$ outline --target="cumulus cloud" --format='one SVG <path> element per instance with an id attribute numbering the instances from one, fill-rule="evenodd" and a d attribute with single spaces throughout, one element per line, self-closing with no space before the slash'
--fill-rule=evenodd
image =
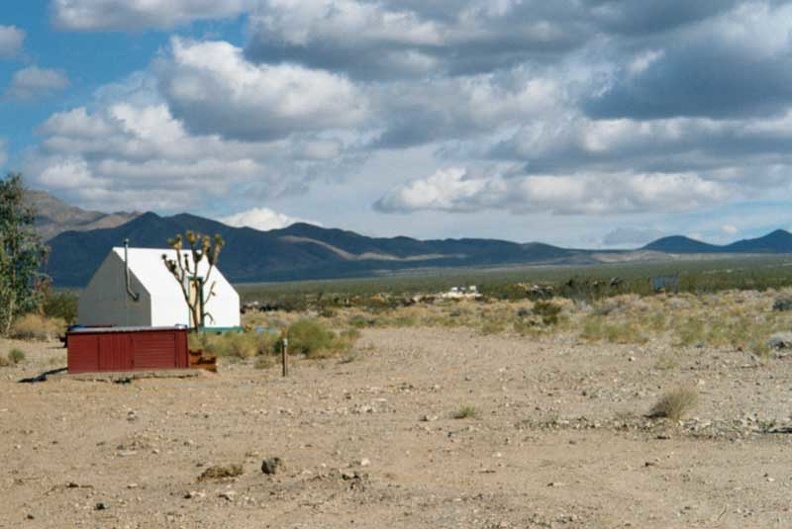
<path id="1" fill-rule="evenodd" d="M 585 14 L 570 12 L 569 2 L 558 2 L 554 8 L 542 1 L 508 2 L 471 1 L 463 2 L 416 2 L 384 1 L 375 3 L 353 0 L 265 0 L 251 19 L 251 41 L 245 51 L 253 60 L 263 62 L 297 62 L 311 66 L 344 71 L 355 77 L 370 79 L 410 78 L 447 73 L 452 75 L 481 73 L 515 65 L 529 59 L 544 60 L 581 45 L 587 32 Z"/>
<path id="2" fill-rule="evenodd" d="M 317 225 L 321 225 L 320 223 L 286 215 L 264 207 L 257 207 L 246 211 L 240 212 L 227 216 L 219 218 L 219 221 L 231 226 L 240 227 L 248 227 L 262 231 L 285 228 L 295 223 L 300 222 Z"/>
<path id="3" fill-rule="evenodd" d="M 626 167 L 639 171 L 718 171 L 732 179 L 743 180 L 746 186 L 779 184 L 777 167 L 792 164 L 792 154 L 787 147 L 792 138 L 792 110 L 773 116 L 748 119 L 674 118 L 645 121 L 625 118 L 595 120 L 572 114 L 557 120 L 538 120 L 523 126 L 512 137 L 494 144 L 489 154 L 494 158 L 526 161 L 529 172 L 564 171 L 576 171 L 585 168 L 601 171 L 619 171 Z M 747 166 L 753 167 L 750 175 L 738 169 Z"/>
<path id="4" fill-rule="evenodd" d="M 484 74 L 463 78 L 453 78 L 417 84 L 395 83 L 378 91 L 377 100 L 380 118 L 383 122 L 382 133 L 375 144 L 380 147 L 405 147 L 447 140 L 455 140 L 509 129 L 527 121 L 542 117 L 550 117 L 562 104 L 563 89 L 557 81 L 551 78 L 539 76 L 525 70 L 517 70 L 498 76 Z"/>
<path id="5" fill-rule="evenodd" d="M 209 0 L 53 0 L 51 7 L 54 24 L 60 28 L 72 30 L 137 30 L 149 28 L 158 28 L 165 29 L 188 23 L 195 20 L 234 17 L 256 6 L 256 0 L 225 0 L 221 1 Z"/>
<path id="6" fill-rule="evenodd" d="M 31 100 L 36 99 L 50 95 L 69 86 L 69 80 L 65 73 L 59 70 L 53 69 L 45 69 L 34 66 L 30 66 L 14 73 L 6 93 L 7 97 L 20 100 Z"/>
<path id="7" fill-rule="evenodd" d="M 190 130 L 199 133 L 218 133 L 228 137 L 250 140 L 269 140 L 286 137 L 294 133 L 350 128 L 360 124 L 367 116 L 366 99 L 356 86 L 342 76 L 321 70 L 314 70 L 290 64 L 257 66 L 246 61 L 239 49 L 226 42 L 198 42 L 173 38 L 171 45 L 171 53 L 159 66 L 158 70 L 162 92 L 175 116 L 182 120 Z"/>
<path id="8" fill-rule="evenodd" d="M 599 118 L 626 117 L 650 119 L 678 116 L 705 116 L 709 117 L 744 116 L 758 113 L 768 115 L 788 107 L 792 101 L 792 57 L 789 53 L 789 35 L 792 30 L 792 5 L 786 3 L 779 5 L 755 2 L 746 2 L 725 13 L 685 28 L 666 42 L 663 54 L 639 73 L 631 75 L 628 68 L 616 69 L 604 92 L 588 99 L 585 105 L 588 115 Z"/>
<path id="9" fill-rule="evenodd" d="M 121 101 L 91 110 L 81 107 L 54 114 L 38 128 L 43 140 L 36 150 L 28 154 L 25 171 L 34 183 L 46 188 L 58 190 L 61 195 L 84 206 L 102 210 L 126 209 L 180 211 L 210 204 L 219 197 L 231 194 L 250 199 L 276 196 L 294 191 L 312 177 L 316 162 L 328 167 L 337 167 L 345 161 L 343 155 L 328 161 L 321 157 L 338 155 L 338 147 L 333 142 L 305 140 L 294 142 L 246 142 L 224 139 L 218 135 L 195 135 L 189 132 L 164 104 L 132 105 Z"/>
<path id="10" fill-rule="evenodd" d="M 239 0 L 221 3 L 204 0 L 53 0 L 53 15 L 60 27 L 84 30 L 170 28 L 201 19 L 247 15 L 246 44 L 174 37 L 137 81 L 100 88 L 94 101 L 53 115 L 40 128 L 42 143 L 28 159 L 40 181 L 63 187 L 87 206 L 105 205 L 117 190 L 137 205 L 153 199 L 163 209 L 180 209 L 186 192 L 197 193 L 204 205 L 223 197 L 265 220 L 269 212 L 254 208 L 274 196 L 305 192 L 319 179 L 331 187 L 354 164 L 373 160 L 371 168 L 421 152 L 425 156 L 357 177 L 378 212 L 441 212 L 489 215 L 492 211 L 539 215 L 595 215 L 611 229 L 614 215 L 687 211 L 767 198 L 782 201 L 790 195 L 792 123 L 791 1 L 716 0 L 648 2 L 637 0 L 433 0 Z M 731 217 L 707 220 L 709 236 L 733 221 Z M 615 230 L 609 241 L 637 239 L 641 234 Z M 224 218 L 229 211 L 217 208 L 211 215 Z"/>
<path id="11" fill-rule="evenodd" d="M 25 31 L 14 26 L 10 26 L 0 25 L 0 59 L 13 57 L 20 52 L 26 35 Z"/>
<path id="12" fill-rule="evenodd" d="M 739 232 L 739 228 L 736 226 L 732 224 L 726 224 L 722 226 L 721 227 L 721 232 L 724 234 L 732 236 L 737 234 Z"/>
<path id="13" fill-rule="evenodd" d="M 655 211 L 683 211 L 721 203 L 730 198 L 733 192 L 728 183 L 705 180 L 695 174 L 686 173 L 668 174 L 645 174 L 523 175 L 478 174 L 459 168 L 441 170 L 425 178 L 413 180 L 386 193 L 374 206 L 381 212 L 404 213 L 421 210 L 439 210 L 453 212 L 463 212 L 484 209 L 507 209 L 516 213 L 544 212 L 562 215 L 606 215 Z"/>

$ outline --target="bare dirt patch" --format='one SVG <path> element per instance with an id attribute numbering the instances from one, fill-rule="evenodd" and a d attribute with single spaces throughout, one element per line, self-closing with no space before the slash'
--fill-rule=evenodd
<path id="1" fill-rule="evenodd" d="M 693 346 L 672 351 L 651 340 L 640 345 L 586 344 L 570 333 L 536 337 L 484 335 L 463 328 L 365 329 L 350 360 L 330 359 L 292 362 L 289 378 L 280 378 L 278 369 L 254 369 L 252 361 L 221 365 L 219 373 L 187 378 L 142 378 L 115 384 L 113 380 L 82 380 L 60 374 L 50 375 L 45 383 L 16 382 L 65 365 L 65 351 L 56 343 L 0 342 L 0 355 L 18 347 L 26 353 L 23 363 L 0 368 L 0 498 L 0 527 L 148 528 L 371 527 L 559 528 L 790 527 L 792 487 L 792 358 L 759 358 L 747 352 Z M 697 405 L 677 422 L 646 417 L 663 394 L 678 387 L 696 388 Z M 262 472 L 263 461 L 280 458 L 276 471 Z M 214 475 L 213 468 L 234 470 Z"/>

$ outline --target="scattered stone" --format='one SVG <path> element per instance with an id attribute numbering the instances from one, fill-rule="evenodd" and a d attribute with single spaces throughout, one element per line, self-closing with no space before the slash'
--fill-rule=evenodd
<path id="1" fill-rule="evenodd" d="M 107 510 L 109 507 L 107 503 L 103 502 L 99 502 L 95 504 L 94 510 L 99 511 L 103 510 Z"/>
<path id="2" fill-rule="evenodd" d="M 277 473 L 282 464 L 281 458 L 277 457 L 271 457 L 263 460 L 262 462 L 261 469 L 263 473 L 269 475 L 273 475 Z"/>
<path id="3" fill-rule="evenodd" d="M 205 493 L 201 491 L 188 491 L 184 496 L 185 499 L 201 499 L 205 497 Z"/>
<path id="4" fill-rule="evenodd" d="M 769 349 L 779 350 L 784 349 L 792 349 L 792 332 L 781 332 L 772 335 L 768 340 L 766 344 Z"/>
<path id="5" fill-rule="evenodd" d="M 35 517 L 32 513 L 28 513 L 26 516 L 26 519 L 30 520 L 34 520 L 35 518 Z"/>
<path id="6" fill-rule="evenodd" d="M 772 309 L 776 311 L 792 311 L 792 296 L 783 296 L 775 299 Z"/>
<path id="7" fill-rule="evenodd" d="M 427 415 L 429 414 L 421 416 L 421 421 L 424 422 L 432 422 L 437 420 L 439 416 L 435 415 Z"/>
<path id="8" fill-rule="evenodd" d="M 359 461 L 359 465 L 363 467 L 368 466 L 371 464 L 370 460 L 367 458 L 363 458 Z"/>
<path id="9" fill-rule="evenodd" d="M 236 496 L 236 492 L 232 490 L 228 490 L 230 491 L 224 491 L 219 493 L 218 496 L 229 501 L 233 501 Z"/>
<path id="10" fill-rule="evenodd" d="M 242 465 L 235 464 L 225 466 L 221 465 L 212 466 L 208 468 L 199 476 L 198 480 L 199 482 L 209 480 L 218 480 L 237 477 L 243 473 Z"/>

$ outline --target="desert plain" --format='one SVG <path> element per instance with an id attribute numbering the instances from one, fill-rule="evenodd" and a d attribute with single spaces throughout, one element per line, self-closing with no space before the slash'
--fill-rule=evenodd
<path id="1" fill-rule="evenodd" d="M 80 377 L 57 373 L 36 384 L 19 381 L 66 365 L 66 351 L 59 342 L 0 341 L 0 354 L 24 350 L 24 361 L 0 369 L 0 528 L 409 528 L 787 528 L 792 527 L 792 356 L 782 349 L 762 355 L 731 345 L 681 344 L 661 335 L 629 343 L 582 339 L 574 321 L 553 333 L 484 332 L 464 325 L 364 328 L 352 349 L 343 355 L 320 359 L 291 358 L 287 378 L 277 363 L 266 369 L 254 369 L 252 360 L 221 360 L 218 373 L 196 372 L 188 376 L 128 377 Z M 697 397 L 679 418 L 648 417 L 661 397 L 682 387 Z M 770 297 L 757 305 L 769 309 Z"/>

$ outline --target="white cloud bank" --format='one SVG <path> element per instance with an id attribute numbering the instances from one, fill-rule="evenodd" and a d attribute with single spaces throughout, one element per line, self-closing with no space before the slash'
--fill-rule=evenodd
<path id="1" fill-rule="evenodd" d="M 254 65 L 243 58 L 241 49 L 221 41 L 199 42 L 174 38 L 171 43 L 171 54 L 159 66 L 158 71 L 161 89 L 173 112 L 192 130 L 199 133 L 218 133 L 228 137 L 250 140 L 267 140 L 286 137 L 293 133 L 321 131 L 353 127 L 362 123 L 367 113 L 365 96 L 353 84 L 342 76 L 320 70 L 314 70 L 294 65 Z"/>
<path id="2" fill-rule="evenodd" d="M 47 96 L 57 91 L 65 89 L 69 86 L 69 80 L 66 74 L 60 70 L 39 68 L 35 66 L 30 66 L 14 73 L 10 84 L 5 95 L 13 99 L 24 100 L 32 100 Z"/>
<path id="3" fill-rule="evenodd" d="M 262 231 L 284 228 L 299 222 L 312 224 L 322 226 L 317 222 L 293 217 L 280 213 L 268 208 L 257 207 L 252 209 L 217 219 L 221 222 L 230 226 L 241 227 L 248 227 Z"/>
<path id="4" fill-rule="evenodd" d="M 594 217 L 655 214 L 711 211 L 760 200 L 792 201 L 792 65 L 788 35 L 792 34 L 792 1 L 715 1 L 619 2 L 446 0 L 228 0 L 53 0 L 53 15 L 60 28 L 83 30 L 171 28 L 197 20 L 247 16 L 246 43 L 173 37 L 143 75 L 148 81 L 145 95 L 135 90 L 54 114 L 41 126 L 42 142 L 28 157 L 29 175 L 43 183 L 66 190 L 87 206 L 108 208 L 106 200 L 145 209 L 183 210 L 186 193 L 204 207 L 220 198 L 234 211 L 253 207 L 293 193 L 321 193 L 342 182 L 361 161 L 397 159 L 392 170 L 352 175 L 366 187 L 366 203 L 344 212 L 346 226 L 365 225 L 375 197 L 377 213 L 463 213 L 485 219 L 494 211 L 530 216 L 567 215 L 564 221 L 588 228 Z M 420 168 L 397 157 L 418 151 L 431 153 Z M 21 34 L 5 29 L 18 43 L 4 46 L 0 29 L 0 54 L 17 53 Z M 709 233 L 735 221 L 725 215 L 709 221 Z M 604 232 L 626 222 L 610 220 Z M 327 184 L 320 192 L 311 186 L 319 180 Z"/>
<path id="5" fill-rule="evenodd" d="M 516 213 L 545 212 L 555 214 L 604 215 L 645 212 L 683 211 L 720 204 L 732 197 L 733 191 L 728 183 L 703 180 L 697 174 L 677 173 L 555 175 L 485 175 L 473 174 L 462 168 L 451 168 L 438 171 L 425 178 L 413 180 L 388 192 L 375 205 L 382 212 L 405 213 L 427 209 L 454 212 L 466 212 L 487 209 L 507 209 Z"/>
<path id="6" fill-rule="evenodd" d="M 9 58 L 17 55 L 20 51 L 26 35 L 25 31 L 14 26 L 10 26 L 0 25 L 0 58 Z"/>
<path id="7" fill-rule="evenodd" d="M 235 17 L 256 6 L 257 0 L 78 0 L 53 0 L 51 6 L 53 22 L 58 27 L 71 30 L 139 30 L 149 28 L 167 29 L 196 20 Z"/>

